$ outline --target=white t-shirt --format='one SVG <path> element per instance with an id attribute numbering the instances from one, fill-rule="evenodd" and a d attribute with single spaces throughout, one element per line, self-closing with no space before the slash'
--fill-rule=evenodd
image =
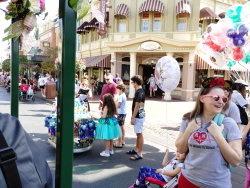
<path id="1" fill-rule="evenodd" d="M 81 89 L 85 89 L 85 90 L 89 89 L 89 93 L 90 97 L 94 96 L 92 94 L 91 88 L 90 90 L 88 87 L 83 88 L 80 86 L 79 88 L 78 86 L 75 90 L 75 91 Z M 88 96 L 83 94 L 80 94 L 79 98 L 82 100 L 85 100 L 87 98 L 88 100 Z"/>
<path id="2" fill-rule="evenodd" d="M 39 78 L 38 82 L 39 84 L 39 86 L 44 86 L 46 84 L 47 78 L 45 81 L 45 78 Z"/>
<path id="3" fill-rule="evenodd" d="M 176 164 L 178 165 L 175 165 L 175 168 L 180 167 L 182 168 L 184 165 L 184 163 L 182 162 L 177 161 L 179 160 L 174 159 L 170 161 L 168 165 L 163 168 L 163 170 L 168 171 L 172 171 L 174 170 L 174 164 Z M 167 182 L 171 181 L 173 178 L 172 176 L 169 176 L 161 174 L 162 176 L 165 180 Z"/>
<path id="4" fill-rule="evenodd" d="M 231 101 L 235 103 L 236 105 L 240 105 L 242 107 L 246 105 L 247 104 L 249 104 L 247 102 L 243 97 L 237 90 L 233 90 Z"/>
<path id="5" fill-rule="evenodd" d="M 155 77 L 150 77 L 149 79 L 150 85 L 151 87 L 155 87 Z"/>

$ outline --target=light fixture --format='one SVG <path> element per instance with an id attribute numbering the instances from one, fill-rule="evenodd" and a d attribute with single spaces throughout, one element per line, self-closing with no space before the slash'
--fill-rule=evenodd
<path id="1" fill-rule="evenodd" d="M 114 59 L 111 59 L 111 64 L 114 65 Z"/>
<path id="2" fill-rule="evenodd" d="M 190 66 L 191 67 L 194 62 L 195 61 L 188 61 Z"/>
<path id="3" fill-rule="evenodd" d="M 27 60 L 31 61 L 31 54 L 29 52 L 27 55 Z"/>

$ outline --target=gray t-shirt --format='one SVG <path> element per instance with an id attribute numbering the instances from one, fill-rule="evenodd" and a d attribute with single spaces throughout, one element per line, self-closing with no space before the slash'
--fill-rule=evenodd
<path id="1" fill-rule="evenodd" d="M 118 102 L 120 102 L 120 107 L 118 109 L 118 114 L 127 114 L 126 101 L 126 96 L 124 92 L 123 94 L 119 95 Z"/>
<path id="2" fill-rule="evenodd" d="M 247 104 L 249 104 L 247 102 L 239 92 L 235 90 L 233 90 L 231 100 L 233 102 L 237 105 L 240 105 L 242 107 L 246 105 Z"/>
<path id="3" fill-rule="evenodd" d="M 228 188 L 232 187 L 231 180 L 231 175 L 226 162 L 222 155 L 219 147 L 214 138 L 207 130 L 211 123 L 211 120 L 207 123 L 203 123 L 201 118 L 201 128 L 197 131 L 192 133 L 189 138 L 188 143 L 189 152 L 184 162 L 184 166 L 182 169 L 182 173 L 190 182 L 199 187 L 206 188 L 217 187 L 224 188 Z M 224 126 L 224 130 L 228 140 L 228 142 L 242 138 L 238 127 L 234 120 L 226 116 L 223 121 Z M 181 122 L 180 132 L 184 133 L 190 121 L 186 119 Z"/>
<path id="4" fill-rule="evenodd" d="M 240 116 L 240 112 L 239 109 L 236 104 L 230 101 L 229 102 L 229 106 L 225 112 L 225 114 L 229 117 L 230 117 L 234 120 L 235 120 L 236 123 L 242 123 Z"/>

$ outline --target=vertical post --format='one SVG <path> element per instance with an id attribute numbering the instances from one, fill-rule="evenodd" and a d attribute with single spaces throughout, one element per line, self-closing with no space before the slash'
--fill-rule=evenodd
<path id="1" fill-rule="evenodd" d="M 134 52 L 130 52 L 130 79 L 135 75 L 136 75 L 136 54 L 138 53 Z M 130 80 L 129 81 L 130 85 L 129 90 L 129 96 L 127 97 L 132 98 L 133 98 L 135 93 L 135 89 L 131 83 L 130 84 Z"/>
<path id="2" fill-rule="evenodd" d="M 58 73 L 59 81 L 59 85 L 57 113 L 57 121 L 58 125 L 57 136 L 56 159 L 56 176 L 55 180 L 56 188 L 72 188 L 72 179 L 73 157 L 73 134 L 74 112 L 74 92 L 75 70 L 76 48 L 76 14 L 73 9 L 69 5 L 68 0 L 60 0 L 59 13 L 59 24 L 60 30 L 58 54 L 59 66 Z"/>
<path id="3" fill-rule="evenodd" d="M 11 39 L 11 105 L 10 114 L 13 116 L 18 118 L 19 114 L 19 37 L 14 43 L 14 39 Z M 19 21 L 19 18 L 12 18 L 12 24 L 17 21 Z"/>

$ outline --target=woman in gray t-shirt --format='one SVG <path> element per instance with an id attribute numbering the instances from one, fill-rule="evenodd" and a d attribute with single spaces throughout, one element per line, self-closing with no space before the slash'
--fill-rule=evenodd
<path id="1" fill-rule="evenodd" d="M 201 187 L 213 187 L 228 188 L 232 187 L 230 171 L 227 164 L 231 164 L 234 167 L 238 166 L 242 158 L 241 134 L 235 121 L 228 117 L 225 117 L 220 127 L 212 120 L 216 114 L 220 114 L 228 99 L 225 96 L 223 88 L 225 83 L 223 79 L 212 79 L 208 82 L 207 79 L 203 83 L 203 87 L 198 96 L 194 110 L 184 115 L 181 125 L 179 135 L 175 143 L 178 151 L 182 153 L 189 151 L 184 163 L 184 168 L 182 168 L 182 174 L 178 182 L 179 188 L 183 188 L 192 187 L 196 188 Z M 222 134 L 223 129 L 227 137 L 227 142 Z M 200 118 L 196 117 L 200 114 Z M 196 121 L 191 119 L 196 118 Z"/>

